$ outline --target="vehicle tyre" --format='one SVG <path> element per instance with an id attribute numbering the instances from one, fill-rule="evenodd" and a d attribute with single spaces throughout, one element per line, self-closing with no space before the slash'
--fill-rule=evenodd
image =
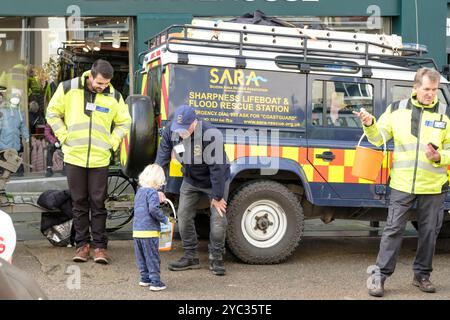
<path id="1" fill-rule="evenodd" d="M 128 105 L 132 121 L 129 134 L 123 140 L 120 149 L 120 160 L 121 166 L 125 175 L 131 178 L 137 179 L 139 175 L 147 165 L 154 162 L 156 156 L 157 146 L 157 128 L 154 110 L 150 97 L 139 95 L 132 95 L 127 98 L 126 102 Z"/>
<path id="2" fill-rule="evenodd" d="M 302 236 L 304 227 L 304 216 L 301 204 L 297 196 L 286 187 L 278 182 L 265 180 L 253 182 L 244 185 L 231 196 L 227 211 L 228 224 L 227 233 L 227 243 L 231 252 L 244 262 L 252 264 L 274 264 L 283 262 L 293 254 Z"/>
<path id="3" fill-rule="evenodd" d="M 134 198 L 137 188 L 137 184 L 133 179 L 129 178 L 119 170 L 109 172 L 108 177 L 108 190 L 107 197 L 105 204 L 107 210 L 106 231 L 109 232 L 113 232 L 118 230 L 124 226 L 132 220 L 134 213 Z"/>

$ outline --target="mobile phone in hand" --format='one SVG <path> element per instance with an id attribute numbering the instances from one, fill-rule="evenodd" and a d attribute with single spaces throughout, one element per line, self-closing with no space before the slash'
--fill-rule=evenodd
<path id="1" fill-rule="evenodd" d="M 430 142 L 429 144 L 434 150 L 438 150 L 439 147 L 436 145 Z"/>

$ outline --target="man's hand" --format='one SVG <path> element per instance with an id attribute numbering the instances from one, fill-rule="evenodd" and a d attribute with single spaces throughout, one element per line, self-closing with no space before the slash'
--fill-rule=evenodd
<path id="1" fill-rule="evenodd" d="M 427 143 L 425 152 L 427 159 L 433 162 L 437 162 L 439 163 L 441 159 L 440 153 L 431 146 L 431 144 L 428 144 Z"/>
<path id="2" fill-rule="evenodd" d="M 226 212 L 227 203 L 223 198 L 219 201 L 214 199 L 211 201 L 211 207 L 214 207 L 222 217 Z"/>
<path id="3" fill-rule="evenodd" d="M 364 126 L 371 126 L 373 123 L 373 119 L 374 117 L 368 112 L 367 112 L 365 108 L 360 108 L 360 110 L 359 112 L 355 111 L 353 111 L 353 115 L 354 114 L 360 119 Z"/>
<path id="4" fill-rule="evenodd" d="M 165 194 L 163 192 L 159 191 L 158 192 L 160 203 L 166 203 L 166 199 L 167 201 Z"/>

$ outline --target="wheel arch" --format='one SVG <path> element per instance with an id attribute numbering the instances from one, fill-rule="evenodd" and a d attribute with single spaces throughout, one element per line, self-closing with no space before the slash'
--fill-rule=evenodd
<path id="1" fill-rule="evenodd" d="M 231 176 L 230 193 L 238 188 L 246 181 L 262 178 L 268 180 L 274 180 L 284 184 L 286 184 L 290 181 L 299 183 L 304 190 L 304 194 L 309 202 L 313 203 L 313 195 L 305 173 L 302 167 L 296 161 L 289 159 L 273 157 L 245 157 L 245 161 L 239 159 L 231 162 L 230 166 Z"/>

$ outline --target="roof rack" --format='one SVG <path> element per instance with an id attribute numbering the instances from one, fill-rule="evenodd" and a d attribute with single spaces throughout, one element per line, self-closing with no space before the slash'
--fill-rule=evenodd
<path id="1" fill-rule="evenodd" d="M 190 54 L 232 58 L 236 59 L 237 67 L 245 68 L 245 59 L 277 61 L 277 57 L 269 56 L 265 57 L 260 54 L 251 54 L 257 52 L 265 52 L 278 53 L 284 56 L 295 57 L 295 59 L 287 59 L 308 72 L 308 60 L 313 58 L 317 65 L 317 58 L 324 58 L 324 64 L 329 64 L 328 58 L 337 58 L 365 60 L 359 67 L 364 70 L 363 75 L 371 76 L 370 69 L 395 69 L 404 68 L 414 71 L 423 66 L 429 66 L 437 69 L 435 62 L 430 58 L 423 58 L 421 54 L 426 53 L 423 46 L 402 48 L 401 37 L 396 36 L 374 35 L 336 31 L 252 25 L 246 24 L 225 23 L 194 19 L 192 24 L 170 26 L 146 42 L 150 51 L 163 44 L 168 52 L 182 54 L 185 58 Z M 206 46 L 211 49 L 219 49 L 205 51 L 193 50 L 193 48 Z M 369 60 L 390 65 L 390 66 L 369 65 Z M 223 24 L 228 28 L 218 28 Z M 338 60 L 334 65 L 339 66 Z M 348 66 L 345 62 L 342 66 Z M 192 46 L 192 51 L 188 49 Z"/>

